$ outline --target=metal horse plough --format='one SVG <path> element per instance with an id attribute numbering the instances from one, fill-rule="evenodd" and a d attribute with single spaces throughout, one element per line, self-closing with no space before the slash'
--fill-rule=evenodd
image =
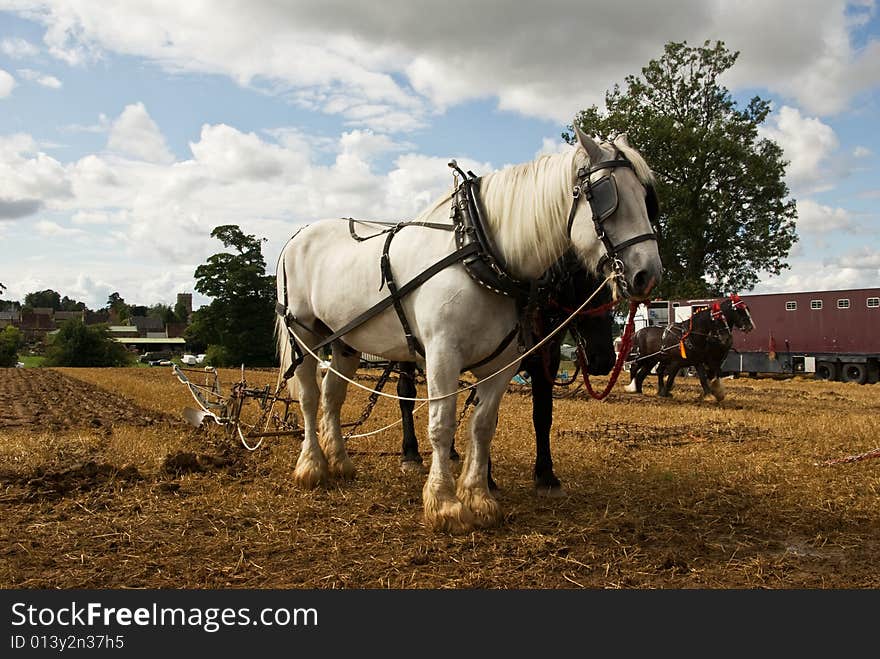
<path id="1" fill-rule="evenodd" d="M 185 420 L 194 427 L 202 427 L 206 418 L 225 429 L 230 438 L 238 437 L 247 450 L 256 450 L 266 437 L 302 437 L 303 430 L 295 413 L 291 407 L 299 401 L 282 393 L 287 391 L 286 380 L 282 380 L 274 392 L 269 385 L 259 388 L 248 386 L 242 365 L 240 380 L 231 385 L 228 396 L 223 394 L 217 369 L 208 365 L 203 369 L 184 368 L 172 363 L 172 372 L 189 390 L 199 408 L 184 407 L 183 414 Z M 348 436 L 368 419 L 391 372 L 393 364 L 388 364 L 382 373 L 360 417 L 356 420 L 341 425 L 349 430 Z M 186 374 L 197 374 L 204 377 L 203 384 L 196 383 Z"/>

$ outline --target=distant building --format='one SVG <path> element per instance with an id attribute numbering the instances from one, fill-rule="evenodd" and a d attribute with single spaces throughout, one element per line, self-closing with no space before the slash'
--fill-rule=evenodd
<path id="1" fill-rule="evenodd" d="M 136 327 L 139 336 L 146 336 L 151 333 L 161 332 L 164 336 L 165 330 L 165 325 L 161 318 L 150 316 L 131 316 L 129 319 L 129 324 Z"/>
<path id="2" fill-rule="evenodd" d="M 17 327 L 20 325 L 21 317 L 21 313 L 19 309 L 14 308 L 4 311 L 0 311 L 0 329 L 10 325 Z"/>
<path id="3" fill-rule="evenodd" d="M 26 341 L 33 341 L 42 340 L 50 332 L 56 329 L 51 308 L 35 308 L 35 309 L 22 311 L 19 326 Z"/>
<path id="4" fill-rule="evenodd" d="M 57 326 L 68 320 L 80 320 L 84 323 L 85 311 L 54 311 L 54 320 Z"/>
<path id="5" fill-rule="evenodd" d="M 166 333 L 169 338 L 179 337 L 183 337 L 188 324 L 180 322 L 181 323 L 166 323 Z"/>
<path id="6" fill-rule="evenodd" d="M 84 324 L 89 325 L 102 324 L 106 324 L 110 323 L 110 314 L 108 310 L 104 309 L 96 311 L 85 311 L 84 320 Z"/>
<path id="7" fill-rule="evenodd" d="M 114 339 L 123 338 L 137 338 L 139 335 L 137 327 L 129 325 L 112 325 L 108 327 L 110 334 Z"/>

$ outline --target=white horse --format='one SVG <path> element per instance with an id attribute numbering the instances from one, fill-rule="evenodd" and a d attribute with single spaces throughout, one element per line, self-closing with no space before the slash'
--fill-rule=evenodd
<path id="1" fill-rule="evenodd" d="M 487 231 L 514 278 L 525 281 L 535 280 L 571 246 L 589 270 L 616 268 L 623 291 L 635 300 L 643 300 L 660 280 L 662 267 L 650 223 L 644 201 L 653 177 L 643 158 L 620 136 L 612 143 L 599 143 L 577 130 L 578 143 L 565 153 L 544 156 L 482 177 L 479 190 Z M 501 509 L 487 486 L 487 463 L 501 398 L 519 365 L 516 340 L 497 350 L 520 322 L 515 300 L 476 284 L 461 263 L 453 263 L 403 297 L 402 307 L 413 334 L 423 347 L 428 396 L 433 399 L 456 391 L 461 371 L 494 355 L 491 360 L 469 370 L 480 380 L 509 364 L 508 368 L 477 386 L 477 403 L 470 420 L 470 444 L 456 488 L 449 457 L 456 426 L 456 395 L 430 402 L 428 433 L 432 448 L 431 466 L 423 491 L 424 518 L 429 528 L 455 533 L 495 524 L 501 519 Z M 302 228 L 283 248 L 277 270 L 279 314 L 276 327 L 282 375 L 294 361 L 293 335 L 310 349 L 386 296 L 381 287 L 380 261 L 384 239 L 357 241 L 351 238 L 347 221 L 322 220 Z M 349 478 L 355 473 L 340 430 L 340 410 L 346 396 L 347 382 L 332 370 L 352 378 L 359 364 L 359 353 L 366 352 L 395 361 L 413 361 L 398 313 L 389 307 L 332 343 L 332 367 L 320 387 L 321 429 L 316 428 L 320 392 L 315 378 L 317 359 L 306 350 L 294 374 L 304 421 L 304 437 L 294 473 L 295 483 L 310 489 L 332 478 Z M 388 251 L 396 282 L 406 283 L 457 249 L 453 232 L 413 224 L 398 231 Z M 421 213 L 416 222 L 451 224 L 450 211 L 453 195 L 446 195 Z"/>

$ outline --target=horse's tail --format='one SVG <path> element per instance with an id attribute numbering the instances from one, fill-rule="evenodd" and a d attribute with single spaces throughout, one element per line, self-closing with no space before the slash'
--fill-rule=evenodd
<path id="1" fill-rule="evenodd" d="M 279 359 L 279 369 L 276 389 L 281 385 L 284 375 L 288 370 L 293 362 L 293 350 L 291 344 L 291 338 L 288 331 L 286 320 L 280 313 L 276 313 L 275 325 L 276 354 Z"/>
<path id="2" fill-rule="evenodd" d="M 276 304 L 275 327 L 276 354 L 279 360 L 279 369 L 276 389 L 281 386 L 283 381 L 290 378 L 296 366 L 302 359 L 301 355 L 297 354 L 297 349 L 294 338 L 291 333 L 288 324 L 288 284 L 286 276 L 285 259 L 285 253 L 290 240 L 281 251 L 276 269 Z"/>

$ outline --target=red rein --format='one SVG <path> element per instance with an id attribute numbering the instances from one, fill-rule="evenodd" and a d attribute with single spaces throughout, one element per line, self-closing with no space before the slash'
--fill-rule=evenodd
<path id="1" fill-rule="evenodd" d="M 590 396 L 597 400 L 602 400 L 608 395 L 614 386 L 625 361 L 630 352 L 632 345 L 634 330 L 634 317 L 638 307 L 638 303 L 631 302 L 628 320 L 622 336 L 620 348 L 616 362 L 611 374 L 610 379 L 605 389 L 599 394 L 595 393 L 590 383 L 582 348 L 579 344 L 577 353 L 579 364 L 581 368 L 585 385 Z"/>

